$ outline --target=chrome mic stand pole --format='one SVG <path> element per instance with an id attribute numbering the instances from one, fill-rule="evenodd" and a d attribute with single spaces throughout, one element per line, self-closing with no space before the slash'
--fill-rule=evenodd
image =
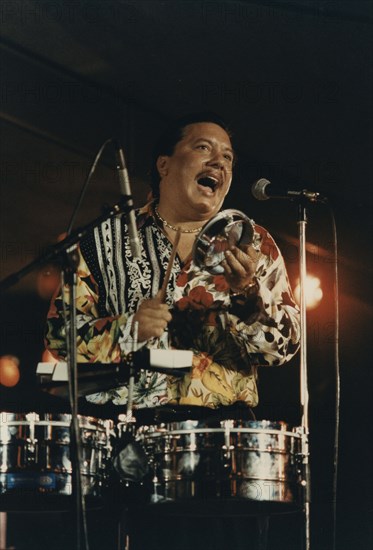
<path id="1" fill-rule="evenodd" d="M 126 413 L 126 420 L 129 424 L 135 421 L 133 414 L 133 403 L 134 385 L 135 369 L 132 363 L 130 367 L 130 372 L 128 388 L 128 395 Z M 138 338 L 138 322 L 136 321 L 133 326 L 133 334 L 132 351 L 133 355 L 137 350 Z"/>
<path id="2" fill-rule="evenodd" d="M 69 298 L 69 322 L 67 338 L 67 348 L 68 370 L 69 387 L 71 411 L 71 427 L 70 447 L 72 470 L 72 495 L 74 500 L 76 545 L 76 550 L 88 550 L 88 541 L 86 527 L 86 518 L 85 499 L 83 491 L 81 444 L 79 420 L 78 413 L 78 384 L 77 361 L 76 307 L 77 269 L 79 260 L 77 249 L 77 244 L 75 244 L 66 250 L 66 266 L 63 274 L 68 278 Z"/>
<path id="3" fill-rule="evenodd" d="M 130 367 L 128 387 L 128 392 L 126 412 L 126 428 L 128 436 L 134 437 L 136 419 L 133 413 L 134 387 L 135 375 L 134 359 L 130 363 Z M 127 519 L 124 515 L 119 522 L 118 529 L 118 550 L 130 550 L 130 536 L 126 524 Z M 139 324 L 136 320 L 133 324 L 133 327 L 132 356 L 137 351 L 138 343 L 138 330 Z"/>
<path id="4" fill-rule="evenodd" d="M 310 476 L 309 453 L 308 437 L 309 429 L 309 421 L 308 414 L 309 400 L 307 368 L 307 335 L 306 312 L 306 297 L 305 288 L 307 271 L 306 270 L 306 230 L 307 218 L 305 205 L 305 201 L 301 198 L 299 205 L 299 218 L 298 222 L 299 230 L 299 260 L 300 282 L 300 308 L 301 322 L 300 326 L 301 330 L 300 347 L 300 400 L 302 408 L 301 437 L 302 444 L 301 448 L 302 458 L 302 478 L 301 483 L 303 491 L 304 506 L 303 510 L 305 525 L 305 550 L 310 550 Z"/>

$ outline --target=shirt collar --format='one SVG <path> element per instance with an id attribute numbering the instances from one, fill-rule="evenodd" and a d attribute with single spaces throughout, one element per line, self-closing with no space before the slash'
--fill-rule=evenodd
<path id="1" fill-rule="evenodd" d="M 137 210 L 137 224 L 138 228 L 144 227 L 144 226 L 153 224 L 154 222 L 156 225 L 156 220 L 154 212 L 154 207 L 156 200 L 152 200 Z"/>

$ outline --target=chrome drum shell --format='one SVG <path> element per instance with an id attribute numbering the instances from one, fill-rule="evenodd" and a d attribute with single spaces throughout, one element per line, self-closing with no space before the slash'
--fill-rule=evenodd
<path id="1" fill-rule="evenodd" d="M 73 467 L 70 456 L 70 433 L 71 415 L 67 414 L 33 413 L 20 413 L 0 412 L 0 495 L 35 495 L 42 494 L 68 496 L 72 494 L 72 477 Z M 109 462 L 112 450 L 113 422 L 109 420 L 102 420 L 92 417 L 78 416 L 81 444 L 82 493 L 93 497 L 101 496 L 101 491 L 107 482 Z"/>
<path id="2" fill-rule="evenodd" d="M 162 503 L 194 501 L 210 502 L 229 501 L 262 503 L 277 506 L 289 505 L 296 508 L 301 506 L 301 481 L 300 477 L 301 436 L 284 422 L 241 420 L 224 420 L 215 425 L 197 420 L 186 421 L 139 427 L 136 439 L 140 440 L 148 456 L 152 474 L 150 499 L 152 503 Z"/>

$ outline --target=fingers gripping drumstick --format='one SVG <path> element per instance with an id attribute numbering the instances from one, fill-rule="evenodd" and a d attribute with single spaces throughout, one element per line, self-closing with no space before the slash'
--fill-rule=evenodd
<path id="1" fill-rule="evenodd" d="M 165 276 L 160 292 L 159 297 L 161 302 L 164 303 L 166 299 L 166 293 L 168 284 L 171 274 L 172 269 L 176 255 L 181 233 L 180 228 L 176 233 L 171 253 L 168 263 L 166 272 Z"/>

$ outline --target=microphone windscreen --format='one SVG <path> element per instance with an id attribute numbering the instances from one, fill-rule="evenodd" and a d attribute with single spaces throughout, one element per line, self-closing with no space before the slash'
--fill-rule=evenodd
<path id="1" fill-rule="evenodd" d="M 262 178 L 253 183 L 252 188 L 251 187 L 252 195 L 258 200 L 266 200 L 270 197 L 266 194 L 265 188 L 269 185 L 270 185 L 270 181 L 265 178 Z"/>

